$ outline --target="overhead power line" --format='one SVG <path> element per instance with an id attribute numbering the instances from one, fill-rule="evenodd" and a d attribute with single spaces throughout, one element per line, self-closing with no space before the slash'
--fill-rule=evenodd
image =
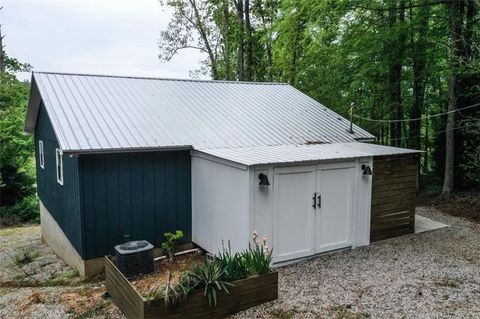
<path id="1" fill-rule="evenodd" d="M 411 119 L 389 120 L 374 119 L 354 114 L 353 117 L 362 119 L 367 121 L 383 123 L 388 123 L 405 122 L 416 121 L 433 118 L 443 116 L 448 114 L 465 110 L 480 106 L 480 103 L 476 103 L 465 107 L 445 112 L 427 116 Z"/>
<path id="2" fill-rule="evenodd" d="M 443 133 L 449 132 L 450 131 L 454 131 L 459 129 L 468 128 L 466 127 L 480 126 L 480 121 L 477 121 L 476 123 L 470 124 L 454 127 L 453 129 L 437 131 L 436 132 L 432 132 L 432 135 L 437 135 Z M 403 140 L 421 137 L 424 137 L 424 135 L 417 135 L 415 136 L 409 136 L 398 138 L 394 138 L 388 140 L 392 141 L 399 140 Z"/>

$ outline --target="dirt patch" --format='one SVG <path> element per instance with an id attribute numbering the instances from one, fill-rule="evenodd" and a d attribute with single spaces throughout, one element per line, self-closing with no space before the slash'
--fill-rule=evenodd
<path id="1" fill-rule="evenodd" d="M 91 287 L 86 286 L 81 288 L 76 291 L 66 292 L 60 295 L 61 302 L 67 306 L 70 312 L 78 316 L 83 315 L 88 311 L 102 308 L 105 303 L 105 301 L 102 297 L 105 291 L 104 287 L 101 286 Z"/>
<path id="2" fill-rule="evenodd" d="M 444 213 L 454 216 L 466 218 L 477 223 L 480 223 L 480 192 L 466 192 L 462 193 L 458 193 L 451 197 L 447 199 L 440 197 L 433 197 L 425 195 L 419 197 L 419 203 L 423 206 L 427 206 L 435 208 Z"/>
<path id="3" fill-rule="evenodd" d="M 172 282 L 176 284 L 179 280 L 182 274 L 191 269 L 194 265 L 203 263 L 205 259 L 205 254 L 199 252 L 195 252 L 177 256 L 172 264 L 168 259 L 162 259 L 155 262 L 155 273 L 136 279 L 131 280 L 131 282 L 138 292 L 145 297 L 147 297 L 151 288 L 159 284 L 166 286 L 168 279 L 168 272 L 172 273 Z"/>

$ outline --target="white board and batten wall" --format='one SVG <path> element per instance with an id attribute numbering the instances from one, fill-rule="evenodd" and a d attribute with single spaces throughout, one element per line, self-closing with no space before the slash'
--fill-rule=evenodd
<path id="1" fill-rule="evenodd" d="M 369 244 L 370 230 L 371 176 L 362 176 L 362 164 L 373 166 L 372 157 L 363 157 L 339 160 L 313 161 L 270 165 L 266 164 L 250 166 L 245 165 L 197 151 L 192 151 L 192 241 L 211 253 L 215 254 L 230 242 L 233 253 L 247 248 L 253 232 L 257 231 L 260 237 L 268 236 L 268 247 L 273 247 L 274 262 L 281 262 L 343 248 L 363 246 Z M 259 173 L 267 174 L 271 186 L 259 186 Z"/>

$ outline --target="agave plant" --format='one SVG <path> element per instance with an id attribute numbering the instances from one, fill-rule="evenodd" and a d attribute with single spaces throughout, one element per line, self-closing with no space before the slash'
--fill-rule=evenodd
<path id="1" fill-rule="evenodd" d="M 210 308 L 212 305 L 217 306 L 217 297 L 219 293 L 222 289 L 227 293 L 229 293 L 228 288 L 235 285 L 225 280 L 226 269 L 225 266 L 216 259 L 212 261 L 207 260 L 201 265 L 196 265 L 192 270 L 188 272 L 189 280 L 193 288 L 200 287 L 204 289 L 204 294 L 208 299 Z"/>

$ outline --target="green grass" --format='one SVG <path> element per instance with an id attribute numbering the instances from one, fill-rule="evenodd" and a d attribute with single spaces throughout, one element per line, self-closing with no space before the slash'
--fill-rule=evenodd
<path id="1" fill-rule="evenodd" d="M 27 250 L 27 251 L 22 252 L 14 256 L 14 264 L 19 268 L 24 266 L 32 262 L 41 255 L 38 251 L 31 251 Z"/>

